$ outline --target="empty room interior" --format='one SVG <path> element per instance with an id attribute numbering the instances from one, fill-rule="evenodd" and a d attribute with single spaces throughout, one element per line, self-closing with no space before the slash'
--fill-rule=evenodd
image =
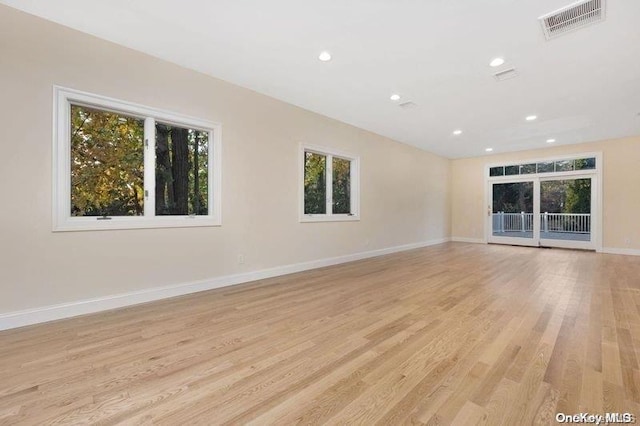
<path id="1" fill-rule="evenodd" d="M 640 2 L 633 0 L 376 1 L 329 1 L 0 0 L 0 194 L 0 425 L 81 424 L 191 424 L 518 425 L 581 422 L 620 424 L 636 422 L 640 409 Z"/>

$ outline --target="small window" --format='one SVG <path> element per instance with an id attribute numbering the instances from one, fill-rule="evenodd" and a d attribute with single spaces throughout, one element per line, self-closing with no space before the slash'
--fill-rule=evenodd
<path id="1" fill-rule="evenodd" d="M 220 126 L 206 121 L 181 116 L 125 102 L 63 88 L 56 88 L 56 128 L 55 153 L 54 230 L 88 230 L 168 227 L 213 226 L 220 224 Z"/>
<path id="2" fill-rule="evenodd" d="M 562 160 L 560 161 L 556 161 L 555 164 L 555 171 L 557 172 L 572 171 L 574 170 L 574 161 L 572 160 Z"/>
<path id="3" fill-rule="evenodd" d="M 491 167 L 490 170 L 490 175 L 491 177 L 498 176 L 503 176 L 504 174 L 504 166 L 500 166 L 498 167 Z"/>
<path id="4" fill-rule="evenodd" d="M 351 155 L 314 147 L 303 147 L 302 151 L 303 165 L 301 221 L 305 222 L 322 221 L 342 221 L 359 219 L 358 191 L 359 175 L 359 159 Z"/>
<path id="5" fill-rule="evenodd" d="M 539 162 L 541 163 L 537 163 L 537 172 L 539 173 L 543 173 L 554 172 L 554 162 Z"/>
<path id="6" fill-rule="evenodd" d="M 520 172 L 520 167 L 517 165 L 512 165 L 510 166 L 505 166 L 505 175 L 518 175 Z"/>
<path id="7" fill-rule="evenodd" d="M 526 174 L 535 174 L 536 172 L 536 163 L 532 163 L 528 164 L 524 164 L 519 166 L 520 168 L 520 173 L 521 175 Z"/>
<path id="8" fill-rule="evenodd" d="M 575 170 L 591 170 L 596 168 L 596 159 L 592 157 L 592 158 L 575 159 Z"/>

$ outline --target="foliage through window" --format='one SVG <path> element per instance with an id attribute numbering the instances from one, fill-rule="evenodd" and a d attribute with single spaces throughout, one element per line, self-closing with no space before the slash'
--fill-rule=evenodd
<path id="1" fill-rule="evenodd" d="M 304 148 L 303 153 L 304 172 L 303 177 L 303 207 L 304 221 L 327 220 L 349 220 L 358 218 L 357 192 L 358 174 L 358 161 L 355 157 L 319 149 L 312 149 Z"/>
<path id="2" fill-rule="evenodd" d="M 350 187 L 351 175 L 350 171 L 351 161 L 349 160 L 333 157 L 333 199 L 332 206 L 334 214 L 351 214 Z"/>
<path id="3" fill-rule="evenodd" d="M 56 87 L 56 140 L 54 229 L 61 230 L 107 229 L 176 226 L 203 226 L 218 225 L 220 218 L 220 193 L 219 126 L 213 123 L 185 117 L 94 95 Z"/>
<path id="4" fill-rule="evenodd" d="M 206 215 L 208 210 L 207 202 L 208 184 L 208 132 L 160 123 L 156 123 L 156 160 L 155 173 L 156 177 L 155 196 L 155 205 L 156 215 Z"/>
<path id="5" fill-rule="evenodd" d="M 326 214 L 326 156 L 309 152 L 305 152 L 304 203 L 304 210 L 305 214 Z"/>
<path id="6" fill-rule="evenodd" d="M 591 179 L 587 178 L 581 179 L 551 180 L 541 182 L 540 213 L 546 213 L 584 214 L 591 213 Z"/>
<path id="7" fill-rule="evenodd" d="M 143 216 L 144 210 L 144 120 L 87 107 L 71 105 L 71 216 Z"/>

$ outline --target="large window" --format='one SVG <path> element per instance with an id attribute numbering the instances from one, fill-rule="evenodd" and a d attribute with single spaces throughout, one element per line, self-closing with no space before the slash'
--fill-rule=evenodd
<path id="1" fill-rule="evenodd" d="M 129 228 L 207 226 L 220 225 L 220 125 L 86 93 L 56 87 L 56 124 L 55 153 L 54 230 L 124 229 Z"/>
<path id="2" fill-rule="evenodd" d="M 302 196 L 301 207 L 301 221 L 305 222 L 316 221 L 332 221 L 359 220 L 359 165 L 358 158 L 348 154 L 333 151 L 318 147 L 302 146 L 302 167 L 303 175 L 301 187 Z"/>

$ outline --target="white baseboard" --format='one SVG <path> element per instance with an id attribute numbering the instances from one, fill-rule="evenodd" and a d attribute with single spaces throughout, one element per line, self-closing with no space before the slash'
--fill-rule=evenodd
<path id="1" fill-rule="evenodd" d="M 376 250 L 282 266 L 257 271 L 225 276 L 199 281 L 154 288 L 61 304 L 47 306 L 25 310 L 0 314 L 0 330 L 4 330 L 61 319 L 149 302 L 238 284 L 344 263 L 379 256 L 449 242 L 449 238 L 439 239 Z"/>
<path id="2" fill-rule="evenodd" d="M 602 253 L 612 254 L 629 255 L 636 256 L 640 256 L 640 250 L 638 249 L 617 248 L 603 247 L 602 249 Z"/>
<path id="3" fill-rule="evenodd" d="M 484 244 L 486 242 L 482 239 L 473 238 L 461 237 L 451 237 L 451 241 L 456 242 L 476 243 L 480 244 Z"/>

